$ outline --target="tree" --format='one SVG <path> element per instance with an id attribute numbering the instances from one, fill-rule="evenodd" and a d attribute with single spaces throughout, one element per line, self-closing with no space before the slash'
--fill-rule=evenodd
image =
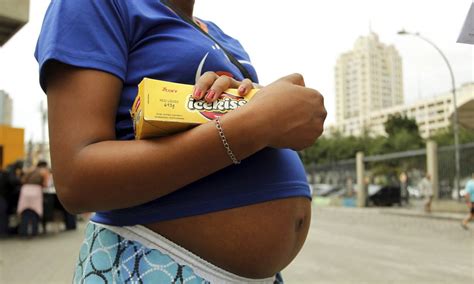
<path id="1" fill-rule="evenodd" d="M 388 120 L 384 123 L 385 132 L 386 132 L 389 137 L 392 136 L 396 135 L 400 130 L 405 130 L 410 133 L 419 133 L 418 125 L 417 124 L 415 119 L 410 119 L 405 116 L 401 116 L 400 114 L 396 114 L 396 115 L 389 116 Z"/>
<path id="2" fill-rule="evenodd" d="M 437 146 L 442 146 L 453 145 L 454 143 L 454 135 L 452 127 L 448 127 L 450 128 L 443 129 L 439 131 L 434 135 L 429 138 L 433 140 L 439 145 Z M 469 143 L 473 143 L 474 141 L 474 131 L 466 129 L 467 128 L 460 127 L 459 130 L 459 143 L 462 144 Z"/>
<path id="3" fill-rule="evenodd" d="M 362 151 L 368 156 L 403 151 L 419 149 L 424 147 L 424 142 L 419 133 L 418 127 L 415 120 L 397 115 L 389 118 L 384 126 L 388 137 L 383 136 L 371 137 L 368 131 L 364 131 L 362 135 L 358 137 L 350 136 L 343 136 L 341 133 L 337 132 L 330 137 L 323 136 L 316 141 L 314 145 L 300 152 L 300 156 L 306 166 L 312 163 L 320 164 L 324 164 L 342 160 L 353 159 L 358 151 Z"/>
<path id="4" fill-rule="evenodd" d="M 385 153 L 412 150 L 419 149 L 424 147 L 424 142 L 419 133 L 418 126 L 415 119 L 410 119 L 404 116 L 399 115 L 390 116 L 384 125 L 388 137 L 387 141 L 385 145 Z"/>

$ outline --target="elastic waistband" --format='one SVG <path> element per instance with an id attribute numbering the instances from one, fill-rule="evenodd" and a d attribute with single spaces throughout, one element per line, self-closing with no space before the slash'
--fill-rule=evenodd
<path id="1" fill-rule="evenodd" d="M 129 240 L 138 242 L 147 247 L 152 249 L 156 249 L 163 253 L 168 255 L 180 264 L 189 266 L 193 269 L 194 273 L 207 280 L 213 283 L 242 283 L 265 284 L 269 284 L 274 283 L 275 277 L 260 279 L 253 279 L 242 277 L 227 271 L 212 264 L 203 259 L 175 243 L 169 240 L 157 233 L 141 225 L 118 227 L 97 223 L 90 221 L 96 225 L 105 228 Z"/>

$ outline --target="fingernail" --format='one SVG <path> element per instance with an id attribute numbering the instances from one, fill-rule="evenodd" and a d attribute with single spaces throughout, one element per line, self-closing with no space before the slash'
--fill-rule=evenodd
<path id="1" fill-rule="evenodd" d="M 246 93 L 246 89 L 245 86 L 240 86 L 238 89 L 239 94 L 245 94 Z"/>
<path id="2" fill-rule="evenodd" d="M 193 98 L 195 99 L 199 99 L 201 94 L 201 91 L 200 90 L 196 88 L 193 93 Z"/>
<path id="3" fill-rule="evenodd" d="M 213 90 L 209 90 L 207 95 L 206 96 L 206 101 L 211 102 L 214 97 L 216 92 Z"/>

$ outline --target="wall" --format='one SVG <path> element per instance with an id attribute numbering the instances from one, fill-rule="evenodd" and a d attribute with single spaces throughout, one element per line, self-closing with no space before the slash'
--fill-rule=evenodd
<path id="1" fill-rule="evenodd" d="M 19 159 L 24 159 L 25 154 L 24 151 L 24 129 L 18 128 L 14 128 L 4 125 L 0 125 L 0 144 L 3 148 L 3 161 L 0 161 L 2 168 Z"/>

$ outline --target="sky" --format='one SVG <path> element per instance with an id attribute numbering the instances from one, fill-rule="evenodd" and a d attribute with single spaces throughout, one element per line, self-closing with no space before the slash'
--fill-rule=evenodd
<path id="1" fill-rule="evenodd" d="M 238 1 L 222 0 L 196 0 L 194 15 L 203 19 L 212 21 L 228 34 L 238 39 L 248 52 L 260 78 L 260 82 L 264 85 L 290 73 L 298 72 L 304 76 L 307 86 L 318 90 L 325 98 L 325 104 L 328 111 L 327 125 L 335 122 L 335 102 L 334 69 L 338 56 L 352 49 L 357 37 L 368 35 L 370 30 L 378 34 L 381 41 L 386 44 L 393 44 L 402 56 L 404 77 L 404 96 L 407 103 L 445 93 L 452 88 L 448 69 L 439 53 L 427 43 L 415 37 L 396 35 L 403 28 L 411 32 L 418 32 L 435 43 L 446 55 L 453 69 L 457 85 L 473 81 L 474 46 L 456 43 L 472 0 L 331 0 L 242 0 Z M 25 139 L 39 141 L 41 137 L 41 119 L 39 108 L 41 102 L 47 102 L 38 82 L 38 67 L 33 55 L 36 42 L 49 0 L 30 0 L 30 21 L 15 36 L 0 49 L 0 87 L 12 96 L 14 103 L 13 126 L 26 129 Z"/>

